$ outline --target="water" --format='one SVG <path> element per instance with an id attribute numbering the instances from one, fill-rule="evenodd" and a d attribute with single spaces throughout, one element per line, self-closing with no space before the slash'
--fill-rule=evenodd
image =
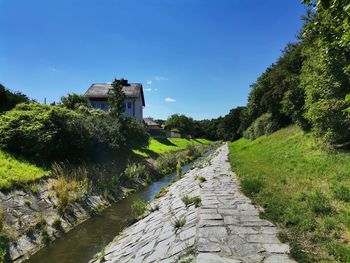
<path id="1" fill-rule="evenodd" d="M 102 247 L 110 242 L 125 227 L 125 221 L 131 213 L 131 206 L 134 201 L 141 199 L 147 201 L 151 201 L 161 188 L 167 185 L 177 176 L 175 172 L 164 177 L 141 190 L 130 195 L 126 198 L 114 204 L 110 207 L 106 209 L 100 214 L 89 219 L 58 239 L 29 258 L 25 263 L 87 263 L 94 255 L 100 251 Z M 193 162 L 182 167 L 183 172 L 187 171 L 193 166 Z M 210 150 L 203 155 L 205 156 L 209 155 L 212 151 Z"/>

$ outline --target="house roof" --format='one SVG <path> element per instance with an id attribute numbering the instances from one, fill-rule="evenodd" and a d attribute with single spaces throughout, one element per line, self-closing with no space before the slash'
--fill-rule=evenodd
<path id="1" fill-rule="evenodd" d="M 159 126 L 159 127 L 161 126 L 157 123 L 151 118 L 144 118 L 145 123 L 149 126 Z"/>
<path id="2" fill-rule="evenodd" d="M 112 85 L 109 83 L 95 83 L 90 86 L 90 88 L 86 91 L 85 95 L 89 98 L 103 99 L 108 97 L 108 91 L 112 89 Z M 124 86 L 122 89 L 127 99 L 128 98 L 136 98 L 140 96 L 141 96 L 143 106 L 145 106 L 145 102 L 142 84 L 138 83 L 130 83 L 130 85 L 128 86 Z"/>

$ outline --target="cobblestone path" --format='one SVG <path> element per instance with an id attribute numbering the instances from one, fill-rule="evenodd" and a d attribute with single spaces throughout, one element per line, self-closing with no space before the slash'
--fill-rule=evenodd
<path id="1" fill-rule="evenodd" d="M 224 145 L 181 179 L 173 184 L 165 195 L 151 203 L 151 207 L 155 210 L 141 220 L 126 229 L 104 249 L 104 256 L 91 262 L 157 262 L 166 263 L 175 262 L 222 263 L 255 262 L 280 263 L 295 262 L 288 258 L 289 246 L 280 242 L 276 236 L 278 229 L 271 223 L 259 218 L 259 209 L 252 204 L 250 200 L 240 192 L 238 179 L 231 171 L 228 159 L 228 146 Z M 200 196 L 201 200 L 200 206 L 190 205 L 186 206 L 182 200 L 185 195 L 192 197 Z"/>

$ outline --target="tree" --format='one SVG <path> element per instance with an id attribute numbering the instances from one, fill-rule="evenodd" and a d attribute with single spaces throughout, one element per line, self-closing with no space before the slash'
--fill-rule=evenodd
<path id="1" fill-rule="evenodd" d="M 68 109 L 75 110 L 79 108 L 81 106 L 89 107 L 89 105 L 87 97 L 83 95 L 79 95 L 74 93 L 70 93 L 67 97 L 61 97 L 61 104 Z"/>
<path id="2" fill-rule="evenodd" d="M 342 144 L 350 142 L 350 121 L 346 113 L 346 109 L 350 106 L 350 101 L 343 100 L 350 91 L 350 26 L 349 22 L 350 16 L 350 5 L 348 1 L 322 0 L 318 1 L 304 1 L 316 6 L 317 12 L 311 14 L 308 23 L 306 23 L 303 29 L 302 40 L 304 44 L 303 54 L 306 59 L 301 72 L 301 84 L 305 90 L 305 116 L 310 123 L 313 131 L 326 142 L 330 144 Z"/>
<path id="3" fill-rule="evenodd" d="M 239 129 L 241 122 L 241 117 L 242 111 L 246 108 L 244 107 L 236 107 L 238 108 L 231 109 L 229 113 L 225 116 L 222 119 L 218 125 L 217 132 L 219 135 L 220 139 L 222 139 L 226 141 L 233 141 L 238 139 L 242 137 L 242 134 Z"/>
<path id="4" fill-rule="evenodd" d="M 123 79 L 119 80 L 115 79 L 112 84 L 112 88 L 109 92 L 108 94 L 109 108 L 110 114 L 114 117 L 118 119 L 122 119 L 123 114 L 125 110 L 125 95 L 123 91 L 123 87 L 125 86 L 129 86 L 128 81 Z"/>
<path id="5" fill-rule="evenodd" d="M 0 113 L 6 111 L 10 110 L 20 103 L 29 102 L 29 100 L 27 96 L 23 94 L 18 92 L 16 93 L 11 92 L 7 89 L 1 83 L 0 85 Z"/>
<path id="6" fill-rule="evenodd" d="M 184 134 L 193 135 L 194 133 L 194 123 L 193 119 L 184 115 L 174 114 L 175 115 L 171 115 L 167 120 L 165 124 L 169 128 L 178 130 L 179 132 Z"/>

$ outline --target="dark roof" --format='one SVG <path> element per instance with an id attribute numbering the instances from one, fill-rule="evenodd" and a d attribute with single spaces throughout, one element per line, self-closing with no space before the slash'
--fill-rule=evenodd
<path id="1" fill-rule="evenodd" d="M 161 126 L 159 124 L 155 122 L 152 118 L 144 118 L 145 123 L 149 126 Z"/>
<path id="2" fill-rule="evenodd" d="M 92 84 L 85 94 L 88 98 L 100 98 L 98 99 L 106 98 L 108 97 L 108 93 L 112 86 L 110 83 L 94 83 L 96 84 Z M 145 106 L 145 102 L 142 84 L 138 83 L 132 83 L 128 86 L 123 86 L 123 91 L 125 94 L 127 98 L 136 98 L 140 96 L 141 96 L 142 100 L 143 106 Z"/>

